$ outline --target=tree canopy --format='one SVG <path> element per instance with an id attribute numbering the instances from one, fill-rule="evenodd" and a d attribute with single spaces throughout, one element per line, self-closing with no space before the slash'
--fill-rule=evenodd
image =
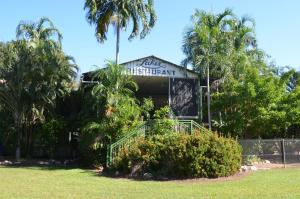
<path id="1" fill-rule="evenodd" d="M 0 84 L 0 103 L 11 113 L 14 118 L 15 127 L 17 134 L 17 158 L 20 158 L 20 150 L 22 135 L 26 127 L 33 125 L 38 122 L 44 120 L 44 115 L 47 109 L 51 108 L 55 103 L 56 96 L 62 96 L 69 92 L 73 86 L 73 82 L 76 76 L 77 67 L 72 57 L 65 55 L 61 47 L 60 41 L 61 35 L 49 19 L 43 18 L 36 23 L 28 22 L 29 23 L 21 22 L 17 28 L 17 36 L 18 40 L 8 42 L 2 45 L 0 52 L 0 78 L 2 81 Z M 51 36 L 54 34 L 58 35 L 58 39 L 54 40 Z M 50 23 L 49 27 L 45 26 L 45 23 Z"/>
<path id="2" fill-rule="evenodd" d="M 134 1 L 128 0 L 86 0 L 84 7 L 87 11 L 87 19 L 89 23 L 95 25 L 95 30 L 96 38 L 101 42 L 107 39 L 107 33 L 109 25 L 118 21 L 118 26 L 122 29 L 126 29 L 130 21 L 132 21 L 133 25 L 129 40 L 139 35 L 140 32 L 140 38 L 144 38 L 155 24 L 156 20 L 156 16 L 153 5 L 153 0 L 138 0 Z M 140 22 L 142 25 L 142 31 L 140 31 Z"/>
<path id="3" fill-rule="evenodd" d="M 239 18 L 230 10 L 227 9 L 219 14 L 209 13 L 197 10 L 192 17 L 193 25 L 185 32 L 183 46 L 183 51 L 187 57 L 182 62 L 184 66 L 191 65 L 194 70 L 207 75 L 207 68 L 210 68 L 211 81 L 209 81 L 212 91 L 212 117 L 214 129 L 225 134 L 236 135 L 240 137 L 254 138 L 261 137 L 269 138 L 278 137 L 288 137 L 299 136 L 295 130 L 299 129 L 299 114 L 300 108 L 298 99 L 295 98 L 299 96 L 299 73 L 289 68 L 282 70 L 282 67 L 276 66 L 268 61 L 268 57 L 264 51 L 258 48 L 255 32 L 255 21 L 247 16 Z M 201 80 L 205 78 L 202 74 Z"/>
<path id="4" fill-rule="evenodd" d="M 117 36 L 116 43 L 116 58 L 115 62 L 118 63 L 119 57 L 120 29 L 126 29 L 131 20 L 133 25 L 131 33 L 128 39 L 131 40 L 139 35 L 142 40 L 150 31 L 154 26 L 157 18 L 154 9 L 153 0 L 134 0 L 136 1 L 128 0 L 86 0 L 85 2 L 84 9 L 88 11 L 86 16 L 87 20 L 90 24 L 95 25 L 95 36 L 99 42 L 104 42 L 107 38 L 108 27 L 112 24 L 116 29 Z M 140 32 L 140 26 L 142 26 L 142 30 Z"/>

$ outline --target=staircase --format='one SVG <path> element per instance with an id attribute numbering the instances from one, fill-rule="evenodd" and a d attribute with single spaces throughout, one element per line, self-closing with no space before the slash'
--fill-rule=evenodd
<path id="1" fill-rule="evenodd" d="M 144 122 L 136 128 L 114 143 L 108 146 L 107 151 L 107 166 L 111 165 L 113 162 L 115 158 L 124 146 L 128 146 L 138 138 L 141 137 L 145 137 L 146 135 L 146 128 L 148 127 L 147 122 Z M 175 132 L 179 133 L 183 133 L 190 134 L 197 132 L 201 133 L 205 132 L 209 132 L 207 129 L 198 123 L 192 120 L 179 120 L 177 124 L 175 124 L 173 128 Z"/>

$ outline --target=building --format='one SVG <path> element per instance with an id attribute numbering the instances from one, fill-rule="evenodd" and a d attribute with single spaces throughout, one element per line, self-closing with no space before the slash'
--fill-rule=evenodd
<path id="1" fill-rule="evenodd" d="M 155 56 L 150 56 L 141 58 L 127 62 L 122 64 L 125 68 L 127 74 L 132 75 L 139 87 L 139 89 L 136 94 L 137 98 L 143 99 L 141 98 L 152 97 L 155 107 L 158 108 L 168 104 L 171 108 L 173 113 L 173 117 L 180 119 L 198 119 L 199 117 L 200 95 L 199 90 L 198 74 L 188 69 L 165 60 L 159 58 Z"/>

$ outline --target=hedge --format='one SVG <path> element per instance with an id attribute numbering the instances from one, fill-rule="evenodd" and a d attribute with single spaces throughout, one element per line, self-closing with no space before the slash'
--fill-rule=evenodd
<path id="1" fill-rule="evenodd" d="M 172 134 L 156 135 L 146 138 L 142 138 L 138 140 L 132 145 L 123 149 L 116 158 L 112 166 L 112 169 L 123 175 L 129 175 L 137 177 L 142 176 L 145 172 L 150 173 L 157 178 L 162 178 L 166 177 L 171 178 L 185 178 L 204 177 L 213 178 L 231 175 L 239 171 L 241 163 L 241 146 L 233 139 L 220 136 L 214 133 L 196 134 L 190 135 L 171 133 Z"/>

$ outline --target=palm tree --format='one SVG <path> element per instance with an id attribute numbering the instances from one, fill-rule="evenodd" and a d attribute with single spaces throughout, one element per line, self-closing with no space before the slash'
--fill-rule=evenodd
<path id="1" fill-rule="evenodd" d="M 244 71 L 246 66 L 250 63 L 250 59 L 252 58 L 251 54 L 255 54 L 257 51 L 257 43 L 255 33 L 255 21 L 251 18 L 247 16 L 244 16 L 240 19 L 236 18 L 233 23 L 232 26 L 232 33 L 233 45 L 234 49 L 232 54 L 232 58 L 233 62 L 231 67 L 230 70 L 231 75 L 235 78 L 239 78 L 239 77 L 243 72 Z"/>
<path id="2" fill-rule="evenodd" d="M 98 84 L 94 85 L 92 91 L 92 95 L 98 98 L 99 100 L 104 99 L 106 102 L 106 115 L 109 116 L 119 104 L 119 102 L 127 97 L 132 98 L 135 91 L 137 91 L 138 87 L 133 78 L 125 73 L 125 69 L 120 65 L 108 61 L 107 68 L 98 70 L 94 72 L 93 79 L 98 81 L 101 80 Z"/>
<path id="3" fill-rule="evenodd" d="M 38 23 L 27 23 L 21 22 L 17 29 L 17 36 L 20 40 L 7 43 L 4 48 L 1 48 L 0 55 L 0 79 L 2 79 L 0 86 L 0 101 L 14 117 L 17 136 L 17 140 L 16 159 L 19 159 L 21 154 L 21 141 L 23 130 L 25 123 L 33 124 L 44 119 L 44 112 L 48 106 L 53 105 L 57 95 L 63 95 L 68 92 L 70 86 L 75 77 L 77 66 L 72 62 L 71 58 L 65 55 L 62 51 L 60 41 L 61 35 L 53 25 L 49 19 L 43 18 Z M 58 35 L 58 39 L 54 41 L 53 36 L 54 34 Z M 46 22 L 50 24 L 49 28 L 44 26 Z"/>
<path id="4" fill-rule="evenodd" d="M 192 17 L 193 23 L 193 27 L 187 30 L 185 34 L 184 39 L 183 51 L 187 58 L 182 61 L 183 65 L 187 66 L 188 64 L 192 64 L 195 70 L 202 73 L 206 75 L 207 83 L 207 97 L 208 117 L 208 121 L 209 129 L 211 129 L 210 97 L 210 69 L 214 69 L 211 71 L 215 74 L 219 73 L 223 66 L 222 60 L 223 56 L 219 56 L 226 53 L 229 48 L 227 47 L 230 46 L 228 26 L 230 27 L 232 21 L 225 18 L 229 17 L 233 18 L 233 14 L 230 9 L 226 9 L 225 11 L 217 15 L 203 11 L 196 10 L 195 14 Z"/>
<path id="5" fill-rule="evenodd" d="M 86 126 L 83 128 L 83 132 L 87 133 L 94 132 L 97 138 L 97 142 L 102 143 L 101 146 L 105 146 L 102 150 L 106 151 L 106 146 L 124 135 L 130 129 L 137 126 L 141 111 L 141 107 L 139 107 L 138 102 L 134 96 L 134 92 L 137 90 L 137 86 L 132 77 L 126 74 L 123 66 L 110 62 L 109 61 L 106 68 L 97 70 L 93 72 L 92 77 L 93 80 L 99 84 L 85 85 L 86 90 L 91 89 L 91 96 L 89 96 L 88 101 L 92 100 L 92 109 L 94 110 L 92 114 L 87 110 L 91 107 L 85 109 L 90 113 L 89 116 L 96 112 L 96 115 L 90 119 Z"/>
<path id="6" fill-rule="evenodd" d="M 33 47 L 36 47 L 40 45 L 49 46 L 47 47 L 61 48 L 61 45 L 62 35 L 50 19 L 46 17 L 42 17 L 38 22 L 31 22 L 21 21 L 17 27 L 16 29 L 16 33 L 17 39 L 23 39 L 27 41 L 28 41 L 29 45 Z"/>
<path id="7" fill-rule="evenodd" d="M 119 57 L 120 29 L 126 29 L 128 24 L 132 19 L 133 27 L 129 39 L 130 40 L 139 35 L 141 39 L 145 37 L 148 34 L 155 24 L 156 20 L 156 16 L 153 5 L 153 0 L 136 0 L 135 1 L 129 0 L 86 0 L 84 7 L 87 11 L 87 21 L 92 25 L 96 25 L 95 32 L 96 37 L 99 42 L 104 42 L 107 38 L 106 34 L 108 30 L 109 25 L 112 24 L 116 27 L 117 36 L 116 43 L 116 63 L 118 63 Z M 140 33 L 140 22 L 143 28 Z"/>
<path id="8" fill-rule="evenodd" d="M 232 30 L 234 34 L 234 46 L 236 50 L 246 50 L 249 48 L 255 48 L 257 47 L 257 43 L 255 33 L 255 23 L 254 19 L 249 17 L 250 16 L 243 16 L 240 20 L 238 19 L 235 20 L 235 23 Z"/>

